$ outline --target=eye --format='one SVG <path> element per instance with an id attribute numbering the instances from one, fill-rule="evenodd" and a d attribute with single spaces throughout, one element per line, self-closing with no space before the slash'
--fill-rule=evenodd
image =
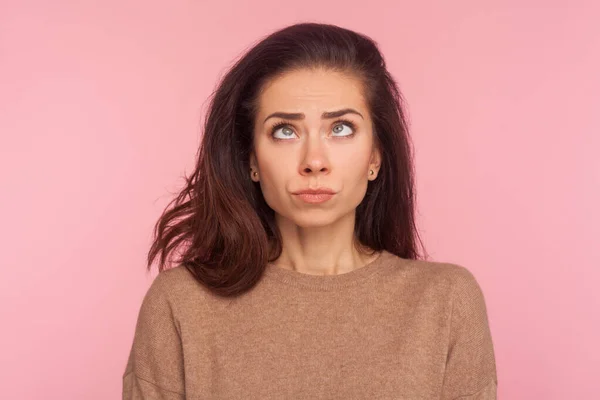
<path id="1" fill-rule="evenodd" d="M 350 128 L 348 133 L 347 134 L 337 135 L 335 136 L 349 137 L 353 136 L 355 132 L 355 128 L 354 124 L 348 121 L 337 121 L 334 126 L 333 131 L 335 133 L 340 133 L 344 132 L 344 126 Z"/>
<path id="2" fill-rule="evenodd" d="M 282 122 L 273 126 L 271 131 L 273 132 L 271 134 L 275 140 L 286 140 L 294 135 L 294 132 L 287 123 L 283 122 Z M 280 138 L 276 137 L 276 133 L 277 131 L 281 131 L 284 138 Z"/>
<path id="3" fill-rule="evenodd" d="M 355 132 L 355 126 L 352 122 L 345 120 L 338 120 L 334 122 L 332 130 L 334 136 L 345 138 L 350 138 L 354 136 Z M 292 127 L 289 123 L 285 122 L 280 122 L 271 127 L 271 135 L 274 140 L 287 140 L 293 137 L 295 133 Z M 281 130 L 281 134 L 277 138 L 277 133 Z M 344 130 L 344 127 L 349 128 L 349 129 Z"/>

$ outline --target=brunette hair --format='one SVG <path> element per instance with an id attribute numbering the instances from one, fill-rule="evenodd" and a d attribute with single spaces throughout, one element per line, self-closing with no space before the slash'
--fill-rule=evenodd
<path id="1" fill-rule="evenodd" d="M 186 267 L 200 283 L 219 296 L 237 296 L 253 288 L 260 279 L 267 263 L 278 259 L 282 249 L 281 236 L 275 223 L 274 212 L 265 201 L 259 185 L 250 179 L 249 156 L 253 149 L 253 130 L 259 92 L 267 81 L 292 70 L 320 67 L 352 74 L 362 81 L 365 98 L 372 119 L 375 142 L 382 154 L 381 169 L 376 180 L 369 181 L 365 197 L 356 210 L 355 237 L 360 246 L 377 251 L 386 250 L 402 258 L 417 259 L 422 257 L 417 249 L 417 242 L 424 248 L 415 225 L 415 189 L 411 142 L 401 94 L 375 42 L 366 36 L 335 25 L 305 22 L 286 27 L 263 38 L 235 62 L 212 94 L 194 171 L 185 180 L 184 188 L 168 205 L 154 227 L 154 239 L 148 254 L 148 270 L 158 256 L 160 273 L 174 263 Z"/>

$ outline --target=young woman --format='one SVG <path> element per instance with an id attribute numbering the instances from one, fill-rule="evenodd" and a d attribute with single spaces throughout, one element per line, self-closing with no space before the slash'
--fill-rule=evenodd
<path id="1" fill-rule="evenodd" d="M 460 265 L 425 260 L 416 247 L 420 242 L 414 220 L 415 196 L 411 144 L 400 93 L 374 41 L 365 36 L 330 24 L 300 23 L 273 33 L 250 49 L 224 77 L 212 99 L 195 168 L 178 197 L 171 202 L 156 225 L 155 240 L 149 252 L 148 267 L 158 258 L 160 272 L 148 291 L 141 306 L 132 347 L 123 380 L 123 399 L 496 399 L 497 382 L 494 352 L 483 294 L 471 271 Z"/>

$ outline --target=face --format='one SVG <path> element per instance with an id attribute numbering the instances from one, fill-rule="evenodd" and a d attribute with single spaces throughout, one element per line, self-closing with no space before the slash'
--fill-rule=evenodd
<path id="1" fill-rule="evenodd" d="M 275 212 L 278 220 L 284 219 L 302 227 L 325 226 L 349 215 L 354 216 L 356 208 L 364 198 L 369 180 L 376 179 L 380 166 L 380 153 L 375 147 L 372 123 L 363 94 L 362 83 L 351 75 L 319 69 L 315 70 L 302 70 L 290 72 L 267 83 L 260 95 L 258 113 L 254 125 L 254 152 L 250 155 L 251 179 L 259 183 L 266 202 Z M 319 203 L 308 202 L 294 193 L 301 190 L 323 187 L 331 189 L 336 193 L 326 201 Z"/>

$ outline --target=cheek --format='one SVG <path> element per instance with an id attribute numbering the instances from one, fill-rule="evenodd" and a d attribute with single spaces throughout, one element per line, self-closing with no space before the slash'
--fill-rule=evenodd
<path id="1" fill-rule="evenodd" d="M 292 166 L 290 165 L 291 161 L 289 157 L 284 157 L 263 155 L 259 162 L 260 168 L 259 184 L 266 202 L 273 208 L 274 204 L 280 201 L 279 198 L 285 195 L 285 191 L 287 190 L 287 179 L 290 175 Z"/>
<path id="2" fill-rule="evenodd" d="M 333 165 L 345 176 L 357 178 L 362 175 L 364 175 L 367 171 L 370 160 L 370 151 L 365 151 L 366 145 L 364 146 L 357 146 L 349 147 L 339 154 L 336 154 L 336 159 Z"/>
<path id="3" fill-rule="evenodd" d="M 343 156 L 339 158 L 337 163 L 338 175 L 343 182 L 346 200 L 354 206 L 359 205 L 366 193 L 368 182 L 368 170 L 370 159 L 370 153 L 364 151 L 364 148 L 354 151 L 346 152 Z"/>

